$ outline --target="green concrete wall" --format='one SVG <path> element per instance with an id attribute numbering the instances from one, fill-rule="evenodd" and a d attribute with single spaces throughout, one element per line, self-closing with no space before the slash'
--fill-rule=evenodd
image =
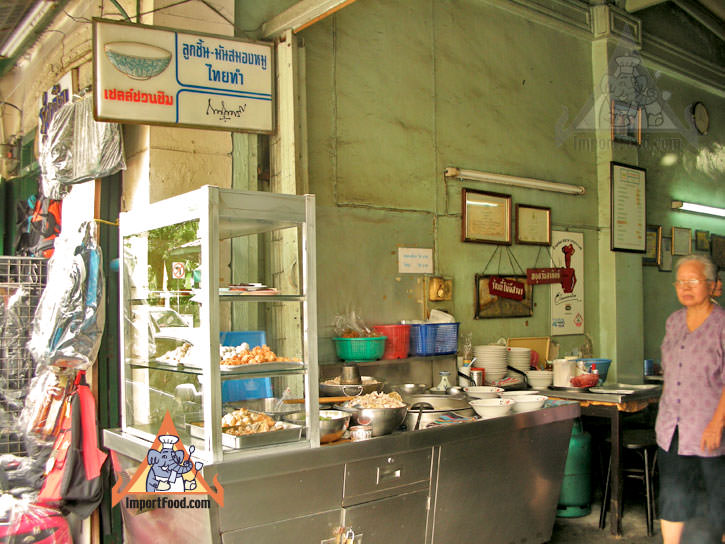
<path id="1" fill-rule="evenodd" d="M 356 310 L 372 324 L 423 318 L 431 306 L 451 311 L 461 323 L 461 332 L 472 332 L 474 343 L 488 343 L 502 336 L 544 336 L 549 334 L 549 287 L 535 287 L 533 317 L 474 320 L 474 275 L 482 272 L 496 246 L 461 242 L 461 187 L 512 194 L 513 202 L 551 207 L 554 228 L 583 231 L 587 255 L 584 279 L 588 294 L 585 309 L 586 329 L 597 339 L 596 197 L 594 151 L 572 138 L 558 144 L 555 129 L 563 114 L 583 107 L 591 98 L 591 44 L 480 2 L 366 0 L 353 4 L 302 33 L 306 52 L 310 185 L 318 200 L 318 301 L 321 362 L 332 355 L 327 346 L 336 314 Z M 564 196 L 546 192 L 472 182 L 444 182 L 443 171 L 448 165 L 584 185 L 589 190 L 585 196 Z M 454 296 L 450 303 L 427 303 L 422 277 L 397 274 L 397 247 L 434 248 L 435 273 L 453 278 Z M 533 266 L 539 249 L 533 246 L 512 245 L 511 250 L 522 267 Z M 581 336 L 561 337 L 563 348 L 569 351 L 585 341 Z M 513 272 L 506 258 L 500 272 Z M 540 255 L 540 265 L 546 265 L 546 254 Z M 497 272 L 494 262 L 487 272 Z"/>
<path id="2" fill-rule="evenodd" d="M 684 124 L 681 131 L 648 131 L 639 155 L 640 166 L 647 169 L 647 219 L 650 224 L 663 226 L 663 236 L 669 236 L 673 226 L 693 229 L 693 251 L 695 230 L 702 230 L 725 236 L 725 219 L 716 217 L 671 210 L 671 200 L 689 200 L 696 203 L 725 207 L 725 105 L 725 98 L 696 88 L 679 80 L 661 74 L 657 83 L 658 89 L 668 93 L 669 113 Z M 657 267 L 644 266 L 644 291 L 645 357 L 659 360 L 665 322 L 668 315 L 680 307 L 671 283 L 674 279 L 674 272 L 661 272 Z M 686 110 L 696 100 L 706 104 L 710 114 L 710 129 L 706 135 L 698 135 L 688 124 Z"/>
<path id="3" fill-rule="evenodd" d="M 510 194 L 514 202 L 551 207 L 553 229 L 583 232 L 585 248 L 585 331 L 592 336 L 594 355 L 614 358 L 613 377 L 631 380 L 641 377 L 641 356 L 656 358 L 666 317 L 676 306 L 670 274 L 640 265 L 639 255 L 609 252 L 609 160 L 647 168 L 647 221 L 664 227 L 687 226 L 725 234 L 721 220 L 687 216 L 668 211 L 672 195 L 723 205 L 723 98 L 652 70 L 658 87 L 681 126 L 677 131 L 647 133 L 642 147 L 609 143 L 609 137 L 576 125 L 601 96 L 603 73 L 610 69 L 620 40 L 594 40 L 550 20 L 544 25 L 517 11 L 516 3 L 473 0 L 359 0 L 298 34 L 304 44 L 310 191 L 318 196 L 318 316 L 320 362 L 335 360 L 331 338 L 336 315 L 356 311 L 372 324 L 424 318 L 432 307 L 448 310 L 461 322 L 461 333 L 472 332 L 474 344 L 496 341 L 500 336 L 549 336 L 549 287 L 535 286 L 533 317 L 474 320 L 474 275 L 483 271 L 496 246 L 461 242 L 461 188 Z M 448 165 L 586 186 L 586 196 L 572 196 L 473 182 L 446 181 L 442 173 Z M 436 275 L 453 278 L 453 301 L 428 303 L 424 277 L 397 274 L 398 247 L 433 248 Z M 678 148 L 675 166 L 663 167 L 661 148 L 686 129 L 685 107 L 697 99 L 709 104 L 713 127 L 710 135 Z M 293 0 L 261 3 L 238 1 L 238 18 L 249 29 L 294 4 Z M 522 268 L 535 266 L 539 248 L 515 244 L 510 248 Z M 554 336 L 562 353 L 570 353 L 585 342 L 584 335 Z M 500 272 L 513 272 L 506 258 Z M 545 266 L 545 257 L 539 256 L 538 266 Z M 497 272 L 493 263 L 486 272 Z"/>

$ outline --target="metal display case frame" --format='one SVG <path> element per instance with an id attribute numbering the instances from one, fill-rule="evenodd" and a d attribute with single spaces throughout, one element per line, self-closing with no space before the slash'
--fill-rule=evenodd
<path id="1" fill-rule="evenodd" d="M 175 370 L 172 364 L 161 370 L 195 373 L 202 378 L 203 443 L 206 450 L 197 450 L 193 455 L 208 464 L 299 448 L 319 448 L 319 427 L 316 295 L 315 226 L 315 195 L 291 195 L 265 192 L 241 191 L 206 185 L 198 189 L 120 214 L 119 225 L 120 254 L 124 260 L 120 280 L 121 306 L 121 382 L 122 430 L 128 436 L 151 442 L 156 438 L 129 422 L 126 387 L 131 364 L 126 352 L 130 325 L 126 318 L 131 303 L 128 298 L 124 242 L 128 237 L 141 235 L 152 230 L 198 220 L 197 238 L 200 242 L 200 272 L 203 279 L 194 290 L 194 300 L 200 303 L 198 336 L 209 341 L 200 351 L 199 368 L 193 371 L 186 369 Z M 299 440 L 257 448 L 237 449 L 223 447 L 221 426 L 222 410 L 221 384 L 227 379 L 285 376 L 291 374 L 303 376 L 304 406 L 306 417 L 306 431 Z M 229 301 L 234 304 L 300 303 L 302 362 L 296 367 L 279 369 L 280 365 L 260 366 L 252 371 L 248 368 L 230 372 L 221 370 L 219 362 L 220 328 L 220 301 Z M 267 233 L 292 227 L 298 234 L 298 246 L 301 259 L 299 288 L 297 292 L 259 295 L 237 293 L 220 287 L 220 242 L 230 238 Z M 159 369 L 149 360 L 147 369 Z"/>

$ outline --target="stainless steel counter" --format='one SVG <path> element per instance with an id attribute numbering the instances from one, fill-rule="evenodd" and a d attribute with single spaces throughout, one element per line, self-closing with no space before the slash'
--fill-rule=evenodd
<path id="1" fill-rule="evenodd" d="M 412 542 L 440 544 L 466 542 L 546 542 L 551 535 L 573 419 L 580 415 L 579 404 L 575 403 L 492 419 L 392 434 L 369 440 L 277 453 L 272 450 L 256 456 L 202 468 L 206 482 L 216 475 L 224 488 L 224 507 L 212 504 L 205 519 L 197 519 L 190 531 L 188 510 L 157 509 L 140 514 L 124 506 L 124 523 L 128 535 L 141 535 L 152 526 L 179 544 L 183 542 L 326 542 L 338 527 L 355 530 L 360 544 Z M 120 455 L 125 473 L 133 474 L 151 445 L 115 430 L 105 430 L 104 445 Z"/>
<path id="2" fill-rule="evenodd" d="M 662 385 L 652 384 L 639 385 L 618 383 L 588 389 L 584 391 L 574 390 L 573 388 L 559 389 L 549 389 L 543 393 L 550 396 L 569 400 L 586 401 L 621 404 L 627 402 L 637 400 L 647 400 L 657 398 L 661 395 L 662 389 Z"/>

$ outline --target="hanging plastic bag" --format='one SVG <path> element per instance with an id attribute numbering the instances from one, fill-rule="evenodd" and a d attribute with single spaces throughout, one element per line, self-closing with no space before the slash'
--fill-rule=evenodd
<path id="1" fill-rule="evenodd" d="M 120 125 L 116 123 L 96 122 L 93 118 L 92 96 L 89 95 L 73 102 L 66 103 L 54 116 L 48 128 L 46 142 L 40 154 L 39 161 L 42 174 L 43 195 L 50 198 L 59 199 L 67 192 L 67 185 L 75 184 L 110 175 L 126 168 Z"/>
<path id="2" fill-rule="evenodd" d="M 33 320 L 32 333 L 28 346 L 36 364 L 54 365 L 85 370 L 91 366 L 96 359 L 103 332 L 105 316 L 104 279 L 102 271 L 102 256 L 95 237 L 96 227 L 94 222 L 82 223 L 77 233 L 63 233 L 56 240 L 55 252 L 48 264 L 48 282 L 42 294 Z"/>
<path id="3" fill-rule="evenodd" d="M 0 542 L 19 543 L 41 542 L 45 544 L 72 544 L 73 541 L 69 525 L 59 511 L 33 504 L 27 499 L 16 498 L 8 494 L 4 494 L 0 499 Z"/>

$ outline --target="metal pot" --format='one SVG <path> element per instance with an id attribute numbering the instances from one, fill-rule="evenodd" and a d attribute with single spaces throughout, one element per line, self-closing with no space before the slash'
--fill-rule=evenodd
<path id="1" fill-rule="evenodd" d="M 362 385 L 350 385 L 332 384 L 320 382 L 319 391 L 321 397 L 359 396 L 365 394 L 382 391 L 384 384 L 384 380 L 378 378 L 367 376 L 362 376 Z"/>
<path id="2" fill-rule="evenodd" d="M 434 421 L 444 413 L 451 412 L 461 416 L 473 416 L 475 413 L 466 400 L 462 398 L 458 398 L 454 396 L 437 394 L 424 394 L 420 395 L 411 395 L 406 399 L 410 404 L 411 408 L 409 409 L 405 419 L 405 423 L 408 430 L 413 430 L 422 429 Z M 424 404 L 422 408 L 412 408 L 417 403 L 426 403 L 433 408 L 427 408 Z"/>
<path id="3" fill-rule="evenodd" d="M 337 410 L 320 410 L 319 414 L 320 420 L 319 429 L 320 439 L 320 443 L 326 443 L 333 442 L 340 439 L 347 428 L 351 417 L 350 413 Z M 283 419 L 288 422 L 304 426 L 306 425 L 306 416 L 304 412 L 286 415 Z"/>

